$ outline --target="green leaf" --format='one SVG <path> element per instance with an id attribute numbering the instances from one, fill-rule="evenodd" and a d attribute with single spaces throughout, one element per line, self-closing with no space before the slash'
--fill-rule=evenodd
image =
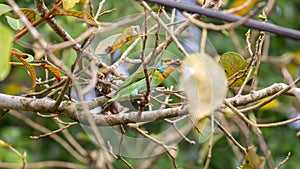
<path id="1" fill-rule="evenodd" d="M 13 9 L 9 6 L 4 4 L 0 4 L 0 16 L 3 15 L 3 14 L 8 12 L 12 10 Z"/>
<path id="2" fill-rule="evenodd" d="M 13 33 L 6 27 L 0 24 L 0 33 L 1 31 L 0 38 L 0 49 L 1 53 L 0 58 L 1 58 L 0 67 L 0 81 L 4 80 L 7 76 L 10 71 L 11 66 L 10 65 L 9 63 L 10 59 L 10 50 L 12 45 L 13 39 Z"/>
<path id="3" fill-rule="evenodd" d="M 17 30 L 21 30 L 23 27 L 24 26 L 22 22 L 18 19 L 13 18 L 9 16 L 6 16 L 8 23 L 12 29 Z"/>
<path id="4" fill-rule="evenodd" d="M 247 74 L 249 71 L 250 70 L 245 70 L 250 61 L 251 60 L 245 60 L 239 53 L 233 52 L 225 52 L 221 57 L 219 62 L 222 66 L 225 72 L 226 78 L 228 79 L 228 83 L 229 87 L 237 87 L 241 86 L 246 78 Z M 250 76 L 250 80 L 253 76 Z M 253 74 L 253 72 L 250 73 Z"/>
<path id="5" fill-rule="evenodd" d="M 243 165 L 237 168 L 240 169 L 263 169 L 264 167 L 265 161 L 266 161 L 265 157 L 260 157 L 257 153 L 257 148 L 255 147 L 251 147 L 248 151 L 243 162 Z"/>

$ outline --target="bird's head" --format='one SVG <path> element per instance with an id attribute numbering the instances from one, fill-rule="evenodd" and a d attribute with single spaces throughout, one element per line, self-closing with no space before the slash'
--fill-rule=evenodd
<path id="1" fill-rule="evenodd" d="M 171 58 L 166 58 L 161 60 L 160 60 L 157 66 L 156 70 L 160 73 L 161 73 L 161 74 L 164 79 L 168 77 L 175 69 L 181 65 L 181 61 L 177 59 L 175 60 Z"/>

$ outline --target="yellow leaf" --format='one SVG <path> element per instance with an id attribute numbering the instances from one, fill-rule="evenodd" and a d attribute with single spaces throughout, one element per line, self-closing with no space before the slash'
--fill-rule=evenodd
<path id="1" fill-rule="evenodd" d="M 300 51 L 294 51 L 293 53 L 292 51 L 293 57 L 293 58 L 298 66 L 299 64 L 300 66 Z"/>
<path id="2" fill-rule="evenodd" d="M 58 82 L 61 81 L 62 78 L 59 70 L 54 66 L 45 64 L 41 64 L 41 67 L 48 69 L 54 76 L 55 78 Z"/>
<path id="3" fill-rule="evenodd" d="M 255 4 L 258 1 L 256 0 L 251 0 L 249 4 L 243 8 L 239 10 L 232 13 L 233 14 L 241 16 L 243 16 L 247 14 Z M 235 8 L 240 6 L 246 3 L 248 1 L 246 0 L 234 0 L 234 1 L 230 7 L 231 8 Z"/>
<path id="4" fill-rule="evenodd" d="M 26 60 L 27 57 L 28 59 L 28 54 L 23 53 L 17 49 L 15 48 L 13 48 L 11 49 L 12 57 L 15 56 L 20 60 L 30 74 L 32 81 L 32 85 L 30 89 L 27 90 L 31 90 L 35 88 L 36 86 L 36 73 L 33 66 L 29 64 Z"/>
<path id="5" fill-rule="evenodd" d="M 35 88 L 36 86 L 36 73 L 33 66 L 30 65 L 24 58 L 16 56 L 18 57 L 18 58 L 24 65 L 30 74 L 32 82 L 32 85 L 30 89 L 27 90 L 31 90 Z"/>
<path id="6" fill-rule="evenodd" d="M 18 84 L 14 83 L 10 83 L 6 85 L 5 85 L 3 89 L 3 92 L 4 94 L 15 95 L 19 94 L 25 91 L 24 87 Z"/>
<path id="7" fill-rule="evenodd" d="M 224 72 L 220 66 L 211 57 L 206 54 L 197 53 L 193 53 L 183 59 L 183 72 L 181 76 L 180 83 L 181 88 L 183 89 L 187 97 L 189 104 L 189 111 L 192 115 L 192 119 L 197 120 L 202 118 L 206 116 L 216 108 L 223 103 L 227 90 L 226 80 Z"/>
<path id="8" fill-rule="evenodd" d="M 200 5 L 204 5 L 205 1 L 206 0 L 197 0 L 196 2 Z"/>
<path id="9" fill-rule="evenodd" d="M 32 22 L 35 20 L 36 16 L 36 12 L 33 10 L 25 8 L 21 8 L 23 9 L 20 9 L 28 19 L 31 23 Z"/>
<path id="10" fill-rule="evenodd" d="M 79 2 L 81 1 L 79 0 L 63 0 L 63 9 L 68 10 L 72 8 Z"/>
<path id="11" fill-rule="evenodd" d="M 88 21 L 92 23 L 96 23 L 92 16 L 88 13 L 86 12 L 72 11 L 66 10 L 59 9 L 55 10 L 52 14 L 54 16 L 71 16 L 82 19 Z"/>
<path id="12" fill-rule="evenodd" d="M 267 110 L 272 109 L 278 107 L 280 103 L 279 102 L 279 101 L 275 99 L 276 100 L 273 100 L 267 104 L 260 108 L 262 109 L 259 110 Z M 265 100 L 269 98 L 270 97 L 266 97 L 266 98 L 259 100 L 259 102 L 263 102 Z"/>

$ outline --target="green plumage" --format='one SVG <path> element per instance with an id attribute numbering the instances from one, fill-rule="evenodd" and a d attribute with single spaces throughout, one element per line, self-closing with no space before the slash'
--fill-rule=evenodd
<path id="1" fill-rule="evenodd" d="M 146 81 L 144 73 L 144 71 L 138 71 L 129 77 L 120 85 L 119 89 L 115 94 L 109 101 L 104 104 L 103 109 L 106 109 L 111 103 L 119 101 L 132 100 L 139 99 L 140 95 L 138 94 L 142 94 L 146 93 L 147 88 Z M 152 79 L 150 83 L 150 88 L 151 90 L 156 87 L 164 81 L 176 68 L 180 66 L 181 62 L 178 60 L 174 60 L 170 58 L 165 58 L 167 59 L 160 60 L 160 61 L 152 76 Z M 153 72 L 153 69 L 148 69 L 148 72 L 151 73 Z"/>

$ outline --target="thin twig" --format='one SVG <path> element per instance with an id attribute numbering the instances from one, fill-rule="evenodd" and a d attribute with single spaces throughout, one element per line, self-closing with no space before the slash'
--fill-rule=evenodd
<path id="1" fill-rule="evenodd" d="M 101 13 L 101 11 L 105 2 L 107 1 L 105 0 L 103 0 L 99 2 L 98 9 L 94 18 L 95 20 L 99 20 L 98 19 Z"/>
<path id="2" fill-rule="evenodd" d="M 109 151 L 108 151 L 112 156 L 118 160 L 121 160 L 125 165 L 131 169 L 134 169 L 129 162 L 126 161 L 122 156 L 118 156 L 113 153 L 113 150 L 111 145 L 109 141 L 107 142 L 109 149 Z"/>
<path id="3" fill-rule="evenodd" d="M 178 48 L 182 53 L 184 56 L 188 56 L 188 54 L 185 50 L 184 48 L 178 40 L 174 34 L 160 18 L 148 5 L 146 2 L 142 1 L 141 4 L 148 10 L 150 14 L 158 23 L 159 24 L 165 29 L 174 42 Z"/>
<path id="4" fill-rule="evenodd" d="M 282 166 L 288 161 L 286 160 L 289 160 L 291 154 L 289 151 L 288 154 L 285 159 L 278 164 L 278 166 L 277 166 L 273 169 L 278 169 Z"/>
<path id="5" fill-rule="evenodd" d="M 48 19 L 57 8 L 62 5 L 62 1 L 58 2 L 60 3 L 54 4 L 54 5 L 43 17 L 31 25 L 34 27 L 36 27 L 43 22 Z M 23 29 L 15 35 L 14 40 L 16 40 L 20 38 L 28 32 L 29 32 L 29 28 L 27 27 L 26 27 Z"/>
<path id="6" fill-rule="evenodd" d="M 171 124 L 174 129 L 178 134 L 182 136 L 183 139 L 184 137 L 184 141 L 185 139 L 188 143 L 192 144 L 196 144 L 195 141 L 191 140 L 188 138 L 177 128 L 176 123 L 178 120 L 177 118 L 175 121 L 173 121 L 168 119 L 164 119 L 165 121 Z M 182 116 L 184 117 L 178 118 L 181 120 L 186 118 L 186 116 Z"/>
<path id="7" fill-rule="evenodd" d="M 213 140 L 214 136 L 213 132 L 214 134 L 214 128 L 215 130 L 214 126 L 215 118 L 214 120 L 214 116 L 213 114 L 209 117 L 211 117 L 211 133 L 210 138 L 208 144 L 208 153 L 204 168 L 204 169 L 208 169 L 209 165 L 211 160 L 212 154 Z"/>
<path id="8" fill-rule="evenodd" d="M 292 87 L 293 86 L 294 86 L 300 82 L 300 77 L 298 77 L 294 82 L 290 84 L 285 88 L 278 92 L 272 96 L 261 102 L 253 106 L 249 107 L 239 110 L 240 112 L 245 113 L 253 110 L 258 109 L 275 99 L 280 96 L 289 91 Z"/>
<path id="9" fill-rule="evenodd" d="M 241 144 L 240 145 L 238 141 L 236 141 L 227 129 L 220 124 L 216 119 L 215 122 L 218 126 L 223 132 L 232 143 L 239 148 L 246 154 L 247 150 L 248 149 L 244 148 Z"/>
<path id="10" fill-rule="evenodd" d="M 9 109 L 5 110 L 4 111 L 0 116 L 0 122 L 4 117 L 9 111 Z"/>
<path id="11" fill-rule="evenodd" d="M 270 168 L 274 168 L 274 161 L 271 155 L 271 152 L 268 147 L 265 140 L 259 127 L 260 126 L 254 125 L 252 125 L 252 128 L 254 132 L 257 137 L 258 142 L 261 149 L 266 158 L 267 163 L 269 167 Z M 256 124 L 256 122 L 253 123 Z"/>
<path id="12" fill-rule="evenodd" d="M 74 157 L 79 161 L 86 164 L 89 161 L 84 157 L 83 157 L 64 140 L 59 136 L 56 134 L 51 135 L 49 136 L 58 143 L 64 148 Z M 29 126 L 39 131 L 44 133 L 48 133 L 51 132 L 50 130 L 39 124 L 34 122 L 30 119 L 24 115 L 16 111 L 11 111 L 10 114 L 20 119 Z"/>
<path id="13" fill-rule="evenodd" d="M 123 142 L 124 138 L 125 130 L 123 125 L 120 125 L 121 131 L 121 135 L 119 147 L 118 151 L 118 155 L 116 155 L 120 158 L 121 157 Z"/>
<path id="14" fill-rule="evenodd" d="M 68 130 L 63 130 L 62 132 L 65 137 L 76 150 L 80 153 L 81 153 L 82 156 L 87 156 L 88 154 L 87 150 L 84 149 L 78 142 L 74 137 Z M 63 127 L 60 123 L 59 125 L 58 123 L 59 127 Z"/>
<path id="15" fill-rule="evenodd" d="M 151 89 L 150 88 L 150 80 L 148 72 L 148 67 L 146 63 L 145 62 L 145 51 L 146 47 L 147 39 L 148 36 L 144 36 L 142 37 L 143 45 L 142 43 L 141 59 L 143 67 L 145 77 L 146 81 L 146 86 L 145 99 L 147 99 L 149 95 Z M 147 28 L 148 27 L 147 20 L 148 22 L 147 18 L 148 16 L 145 8 L 145 19 L 143 27 L 144 27 L 144 34 L 147 34 L 148 33 Z"/>
<path id="16" fill-rule="evenodd" d="M 254 70 L 253 78 L 251 86 L 250 92 L 253 92 L 256 88 L 257 76 L 261 61 L 262 49 L 263 44 L 265 39 L 265 34 L 264 32 L 260 32 L 260 36 L 258 37 L 255 51 L 256 61 L 255 72 Z M 251 74 L 251 72 L 248 73 Z"/>
<path id="17" fill-rule="evenodd" d="M 73 125 L 79 124 L 79 122 L 72 122 L 56 130 L 43 134 L 42 134 L 38 136 L 30 136 L 30 138 L 34 139 L 38 139 L 52 135 L 62 131 L 72 126 Z"/>
<path id="18" fill-rule="evenodd" d="M 138 132 L 139 133 L 150 140 L 164 148 L 167 154 L 168 154 L 172 161 L 172 163 L 175 169 L 177 169 L 177 165 L 175 157 L 174 157 L 170 151 L 170 149 L 175 150 L 177 150 L 173 147 L 171 147 L 166 145 L 162 142 L 156 139 L 149 135 L 144 131 L 137 127 L 138 128 L 135 128 Z"/>

